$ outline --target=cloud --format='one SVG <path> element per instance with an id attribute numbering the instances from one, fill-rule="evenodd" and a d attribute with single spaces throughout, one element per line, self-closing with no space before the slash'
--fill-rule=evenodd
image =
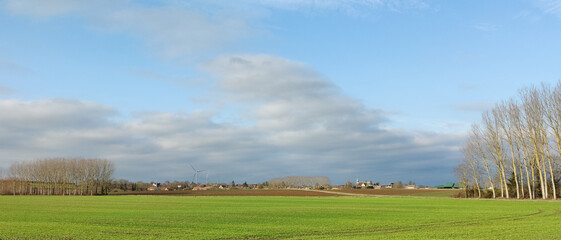
<path id="1" fill-rule="evenodd" d="M 246 37 L 251 30 L 247 25 L 244 16 L 232 16 L 218 11 L 205 13 L 188 7 L 168 4 L 164 5 L 142 5 L 138 3 L 127 1 L 95 1 L 61 0 L 36 1 L 30 0 L 6 0 L 4 6 L 9 13 L 40 19 L 49 19 L 55 17 L 70 17 L 86 19 L 91 26 L 97 29 L 105 31 L 115 31 L 128 33 L 146 40 L 148 44 L 157 49 L 159 54 L 168 57 L 183 57 L 196 53 L 200 54 L 219 50 Z"/>
<path id="2" fill-rule="evenodd" d="M 376 9 L 387 9 L 393 11 L 426 8 L 427 4 L 419 0 L 345 0 L 341 1 L 333 0 L 320 1 L 310 0 L 297 0 L 287 1 L 273 0 L 228 2 L 211 0 L 190 2 L 172 1 L 164 1 L 150 2 L 119 0 L 111 1 L 107 0 L 93 1 L 67 0 L 46 0 L 42 1 L 28 0 L 4 0 L 3 9 L 11 14 L 29 17 L 41 21 L 59 18 L 84 19 L 87 27 L 103 31 L 111 31 L 128 34 L 140 38 L 155 50 L 157 54 L 171 58 L 186 58 L 191 59 L 212 57 L 227 49 L 232 49 L 238 43 L 248 38 L 252 35 L 265 33 L 267 29 L 258 29 L 259 24 L 253 24 L 255 19 L 262 19 L 269 14 L 269 8 L 298 11 L 307 11 L 316 9 L 323 11 L 335 11 L 353 15 L 364 15 L 365 11 Z"/>
<path id="3" fill-rule="evenodd" d="M 347 129 L 358 127 L 365 130 L 370 128 L 381 122 L 386 120 L 379 110 L 373 110 L 367 109 L 358 101 L 342 94 L 339 88 L 306 65 L 281 58 L 267 55 L 240 55 L 236 56 L 227 56 L 218 58 L 206 65 L 205 69 L 219 80 L 218 86 L 226 95 L 229 101 L 244 103 L 259 103 L 253 109 L 251 115 L 257 126 L 263 129 L 270 129 L 327 128 Z"/>
<path id="4" fill-rule="evenodd" d="M 13 93 L 13 90 L 9 88 L 4 87 L 0 87 L 0 96 L 7 95 L 9 95 Z"/>
<path id="5" fill-rule="evenodd" d="M 27 0 L 8 0 L 4 2 L 4 7 L 10 11 L 10 12 L 20 14 L 37 18 L 46 18 L 50 17 L 63 15 L 75 12 L 77 10 L 84 10 L 87 6 L 87 4 L 80 1 L 72 0 L 47 0 L 43 1 Z"/>
<path id="6" fill-rule="evenodd" d="M 30 70 L 15 62 L 5 58 L 0 57 L 0 74 L 5 73 L 3 74 L 12 75 L 16 75 L 21 76 L 26 75 L 31 73 L 31 71 Z"/>
<path id="7" fill-rule="evenodd" d="M 451 179 L 458 154 L 457 147 L 461 138 L 456 134 L 412 131 L 408 132 L 380 126 L 387 120 L 384 111 L 366 108 L 360 101 L 344 95 L 336 85 L 305 64 L 269 55 L 236 55 L 219 57 L 201 67 L 215 79 L 219 92 L 217 98 L 243 107 L 243 114 L 249 124 L 215 120 L 225 111 L 198 111 L 186 113 L 152 112 L 137 114 L 126 120 L 115 121 L 119 113 L 112 107 L 91 102 L 63 99 L 48 99 L 36 101 L 0 100 L 0 150 L 3 154 L 0 165 L 8 168 L 9 162 L 49 157 L 103 157 L 114 161 L 117 169 L 116 176 L 133 180 L 158 181 L 192 178 L 189 162 L 198 168 L 208 170 L 210 181 L 265 181 L 273 177 L 293 175 L 326 175 L 335 183 L 344 183 L 345 179 L 364 178 L 384 182 L 400 180 L 413 180 L 423 184 L 436 184 Z"/>
<path id="8" fill-rule="evenodd" d="M 488 23 L 477 23 L 472 26 L 474 29 L 485 32 L 492 32 L 497 30 L 497 25 Z"/>
<path id="9" fill-rule="evenodd" d="M 561 0 L 536 0 L 535 2 L 537 3 L 538 7 L 540 7 L 545 13 L 550 14 L 556 15 L 559 17 L 561 17 Z"/>
<path id="10" fill-rule="evenodd" d="M 495 103 L 491 102 L 479 101 L 481 102 L 468 102 L 460 104 L 456 106 L 456 109 L 463 111 L 479 112 L 483 112 L 493 107 Z"/>
<path id="11" fill-rule="evenodd" d="M 57 99 L 49 99 L 40 101 L 28 102 L 13 100 L 5 100 L 0 102 L 0 108 L 3 112 L 11 114 L 2 114 L 0 117 L 0 123 L 3 127 L 16 130 L 25 129 L 47 128 L 53 130 L 60 129 L 93 127 L 101 124 L 105 121 L 100 120 L 116 115 L 116 111 L 112 108 L 108 107 L 103 107 L 99 104 L 91 102 L 80 102 L 75 100 Z"/>
<path id="12" fill-rule="evenodd" d="M 359 15 L 367 11 L 374 9 L 386 9 L 399 12 L 399 11 L 411 9 L 423 9 L 428 7 L 428 4 L 420 0 L 326 0 L 322 1 L 310 0 L 290 0 L 286 1 L 280 0 L 262 0 L 257 2 L 266 6 L 279 8 L 288 10 L 307 11 L 312 11 L 316 10 L 325 11 L 336 11 L 352 15 Z"/>
<path id="13" fill-rule="evenodd" d="M 458 84 L 458 88 L 463 91 L 467 91 L 476 89 L 478 86 L 476 84 L 468 82 L 461 82 L 459 83 Z"/>

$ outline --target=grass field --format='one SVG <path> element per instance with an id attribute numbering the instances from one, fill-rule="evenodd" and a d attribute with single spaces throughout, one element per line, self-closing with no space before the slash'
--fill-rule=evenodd
<path id="1" fill-rule="evenodd" d="M 245 190 L 240 189 L 236 190 L 217 190 L 195 191 L 188 190 L 180 191 L 147 191 L 111 192 L 110 195 L 154 195 L 177 196 L 289 196 L 312 197 L 319 197 L 348 195 L 357 195 L 392 196 L 408 196 L 431 197 L 450 197 L 457 194 L 461 190 L 446 190 L 424 189 L 415 189 L 411 190 L 403 189 L 358 189 L 336 190 L 331 190 L 317 191 L 313 190 L 309 191 L 303 190 L 255 190 L 257 189 Z"/>
<path id="2" fill-rule="evenodd" d="M 0 239 L 335 239 L 482 239 L 561 239 L 561 231 L 557 228 L 561 220 L 561 202 L 445 199 L 377 197 L 367 198 L 339 197 L 200 197 L 154 196 L 0 196 Z"/>

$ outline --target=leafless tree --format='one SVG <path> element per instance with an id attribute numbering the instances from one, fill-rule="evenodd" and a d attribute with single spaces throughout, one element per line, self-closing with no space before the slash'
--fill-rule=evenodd
<path id="1" fill-rule="evenodd" d="M 85 186 L 85 191 L 92 195 L 100 193 L 103 194 L 108 194 L 114 167 L 113 163 L 104 159 L 85 159 L 77 158 L 73 159 L 59 158 L 53 158 L 51 159 L 42 159 L 38 160 L 13 163 L 10 167 L 9 173 L 12 184 L 12 194 L 27 194 L 32 195 L 36 194 L 47 195 L 60 195 L 83 194 Z"/>
<path id="2" fill-rule="evenodd" d="M 553 89 L 543 83 L 540 88 L 530 87 L 520 90 L 518 101 L 514 99 L 498 104 L 491 110 L 483 114 L 481 125 L 474 124 L 468 140 L 462 150 L 464 157 L 462 164 L 472 169 L 468 179 L 478 180 L 477 175 L 477 167 L 483 168 L 487 174 L 493 193 L 493 197 L 497 197 L 494 191 L 494 181 L 498 182 L 501 190 L 501 197 L 510 198 L 509 188 L 515 192 L 517 198 L 528 198 L 533 199 L 540 197 L 544 199 L 550 198 L 557 199 L 557 190 L 558 184 L 556 178 L 561 167 L 561 80 Z"/>

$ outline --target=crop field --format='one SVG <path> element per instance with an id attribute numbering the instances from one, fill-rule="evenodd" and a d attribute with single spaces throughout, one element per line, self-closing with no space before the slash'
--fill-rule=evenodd
<path id="1" fill-rule="evenodd" d="M 359 189 L 337 190 L 310 191 L 302 190 L 288 190 L 284 189 L 280 190 L 245 190 L 239 189 L 237 190 L 217 190 L 195 191 L 187 190 L 181 191 L 146 191 L 112 192 L 111 195 L 152 195 L 175 196 L 289 196 L 312 197 L 339 196 L 343 195 L 348 196 L 357 195 L 372 196 L 409 196 L 432 197 L 450 197 L 458 193 L 460 190 L 446 190 L 424 189 L 414 189 L 410 190 L 404 189 Z"/>
<path id="2" fill-rule="evenodd" d="M 561 202 L 535 201 L 473 200 L 444 198 L 376 197 L 250 197 L 243 196 L 231 197 L 135 196 L 0 196 L 0 239 L 335 239 L 501 239 L 561 239 L 561 232 L 558 227 L 561 222 Z"/>

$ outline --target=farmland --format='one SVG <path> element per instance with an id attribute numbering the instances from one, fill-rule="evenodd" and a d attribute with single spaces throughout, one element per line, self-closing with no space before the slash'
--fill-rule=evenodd
<path id="1" fill-rule="evenodd" d="M 399 189 L 355 189 L 341 190 L 319 191 L 293 190 L 286 189 L 266 190 L 245 190 L 239 189 L 237 190 L 217 190 L 195 191 L 186 190 L 184 191 L 141 191 L 115 192 L 109 193 L 112 195 L 151 195 L 174 196 L 287 196 L 310 197 L 314 197 L 339 196 L 343 195 L 350 196 L 356 195 L 357 196 L 416 196 L 429 197 L 449 197 L 456 194 L 458 190 L 424 190 L 417 189 L 413 190 Z"/>
<path id="2" fill-rule="evenodd" d="M 474 239 L 560 239 L 561 234 L 556 227 L 561 219 L 561 204 L 557 202 L 530 201 L 473 200 L 444 198 L 374 197 L 359 198 L 349 197 L 227 197 L 131 196 L 0 196 L 0 239 L 287 239 L 345 238 L 350 239 L 400 239 L 404 238 L 435 239 L 469 238 Z"/>

